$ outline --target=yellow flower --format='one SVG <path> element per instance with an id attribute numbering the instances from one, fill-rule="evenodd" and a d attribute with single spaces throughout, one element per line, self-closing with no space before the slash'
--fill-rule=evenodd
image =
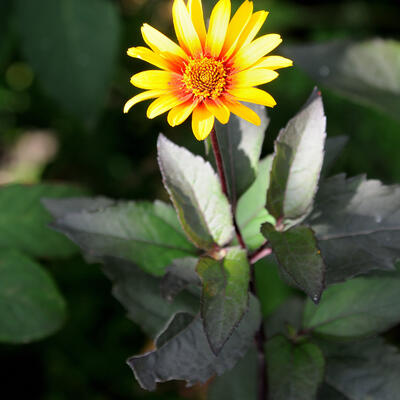
<path id="1" fill-rule="evenodd" d="M 168 111 L 168 122 L 172 127 L 181 124 L 192 114 L 192 127 L 195 137 L 199 140 L 204 140 L 212 130 L 215 118 L 223 124 L 227 123 L 231 112 L 256 125 L 260 125 L 260 119 L 256 113 L 241 103 L 243 101 L 273 107 L 276 103 L 272 96 L 266 92 L 255 87 L 270 82 L 278 76 L 276 69 L 292 66 L 292 61 L 280 56 L 265 56 L 279 45 L 282 40 L 279 34 L 268 34 L 255 39 L 269 12 L 263 11 L 253 12 L 253 3 L 247 0 L 241 5 L 230 21 L 231 5 L 230 0 L 219 0 L 212 11 L 207 31 L 205 26 L 201 0 L 189 0 L 187 5 L 181 0 L 174 0 L 172 12 L 174 26 L 179 45 L 151 26 L 144 24 L 141 29 L 143 38 L 149 47 L 133 47 L 128 50 L 128 55 L 148 62 L 161 69 L 141 72 L 132 76 L 131 82 L 134 86 L 147 90 L 130 99 L 125 105 L 124 112 L 128 112 L 131 107 L 141 101 L 156 98 L 147 109 L 147 117 L 151 119 Z"/>

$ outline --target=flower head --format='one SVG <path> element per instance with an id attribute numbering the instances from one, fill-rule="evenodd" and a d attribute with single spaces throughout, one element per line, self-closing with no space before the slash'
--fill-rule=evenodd
<path id="1" fill-rule="evenodd" d="M 214 118 L 224 124 L 228 122 L 231 112 L 256 125 L 260 125 L 260 119 L 256 113 L 240 102 L 244 101 L 273 107 L 276 103 L 270 94 L 255 87 L 270 82 L 278 76 L 276 69 L 292 66 L 292 61 L 280 56 L 265 56 L 282 42 L 279 34 L 268 34 L 255 39 L 268 14 L 265 10 L 253 13 L 253 3 L 247 0 L 241 5 L 230 21 L 231 5 L 230 0 L 219 0 L 212 11 L 207 31 L 205 26 L 201 0 L 188 0 L 187 6 L 183 0 L 174 0 L 172 11 L 174 26 L 179 45 L 148 24 L 142 25 L 142 36 L 148 47 L 133 47 L 128 50 L 128 55 L 148 62 L 161 69 L 144 71 L 133 75 L 130 82 L 135 86 L 147 90 L 130 99 L 124 106 L 125 113 L 138 102 L 149 99 L 155 99 L 148 108 L 147 113 L 148 118 L 153 118 L 168 111 L 168 123 L 172 126 L 182 124 L 192 113 L 192 129 L 196 138 L 201 141 L 208 136 L 214 124 Z"/>

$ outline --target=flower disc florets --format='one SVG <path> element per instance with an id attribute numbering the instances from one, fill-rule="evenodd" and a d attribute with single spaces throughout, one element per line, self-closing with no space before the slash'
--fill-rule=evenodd
<path id="1" fill-rule="evenodd" d="M 225 70 L 224 64 L 220 61 L 211 58 L 205 57 L 198 59 L 190 59 L 183 75 L 183 81 L 185 84 L 188 91 L 193 93 L 194 96 L 202 98 L 217 98 L 224 90 L 226 83 L 227 72 Z"/>

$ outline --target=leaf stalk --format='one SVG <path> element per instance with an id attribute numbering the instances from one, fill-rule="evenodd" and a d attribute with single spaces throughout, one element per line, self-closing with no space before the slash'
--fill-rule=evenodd
<path id="1" fill-rule="evenodd" d="M 266 257 L 272 253 L 272 250 L 268 242 L 266 242 L 253 252 L 249 254 L 249 261 L 251 265 L 255 264 L 258 261 L 265 257 Z"/>

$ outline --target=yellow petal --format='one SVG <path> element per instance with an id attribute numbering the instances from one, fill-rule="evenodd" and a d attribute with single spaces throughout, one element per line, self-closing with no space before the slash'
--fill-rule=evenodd
<path id="1" fill-rule="evenodd" d="M 166 90 L 150 90 L 141 93 L 133 97 L 126 102 L 123 112 L 126 113 L 130 110 L 131 107 L 140 102 L 145 100 L 158 97 L 164 94 L 166 94 Z"/>
<path id="2" fill-rule="evenodd" d="M 168 93 L 162 96 L 157 99 L 151 103 L 147 110 L 147 116 L 150 120 L 164 113 L 174 107 L 184 102 L 185 101 L 173 94 Z"/>
<path id="3" fill-rule="evenodd" d="M 217 119 L 217 120 L 223 124 L 226 124 L 229 120 L 230 113 L 227 107 L 221 103 L 213 100 L 206 100 L 205 103 L 206 107 L 210 113 L 214 115 Z"/>
<path id="4" fill-rule="evenodd" d="M 250 69 L 242 71 L 236 74 L 232 75 L 232 87 L 248 87 L 261 85 L 269 82 L 275 79 L 279 74 L 272 70 L 264 68 L 259 68 L 255 69 Z"/>
<path id="5" fill-rule="evenodd" d="M 174 127 L 175 126 L 179 125 L 185 121 L 189 116 L 197 105 L 197 102 L 190 100 L 173 108 L 169 111 L 167 119 L 170 126 Z"/>
<path id="6" fill-rule="evenodd" d="M 257 62 L 262 57 L 277 47 L 282 41 L 280 35 L 276 34 L 268 34 L 261 37 L 255 40 L 250 44 L 246 46 L 241 48 L 236 54 L 233 59 L 233 63 L 234 67 L 240 70 L 243 70 L 251 66 Z"/>
<path id="7" fill-rule="evenodd" d="M 256 88 L 234 88 L 228 91 L 232 96 L 236 97 L 236 99 L 240 101 L 244 101 L 252 103 L 259 104 L 269 107 L 274 107 L 276 104 L 276 102 L 270 94 L 260 89 Z"/>
<path id="8" fill-rule="evenodd" d="M 230 0 L 220 0 L 213 9 L 211 14 L 210 19 L 206 42 L 206 52 L 215 57 L 219 56 L 223 46 L 225 39 L 229 22 L 230 16 L 231 4 Z"/>
<path id="9" fill-rule="evenodd" d="M 187 7 L 194 27 L 203 46 L 205 45 L 206 39 L 206 28 L 205 26 L 203 12 L 201 0 L 188 0 L 188 3 Z"/>
<path id="10" fill-rule="evenodd" d="M 169 70 L 176 72 L 180 74 L 183 66 L 185 65 L 185 60 L 184 60 L 180 57 L 168 52 L 160 52 L 160 55 L 165 59 L 166 59 L 170 66 Z"/>
<path id="11" fill-rule="evenodd" d="M 235 48 L 237 52 L 243 47 L 247 46 L 255 37 L 261 28 L 265 21 L 269 13 L 265 11 L 258 11 L 251 16 L 250 20 L 241 34 Z"/>
<path id="12" fill-rule="evenodd" d="M 293 61 L 284 57 L 280 56 L 269 56 L 264 58 L 263 58 L 256 64 L 251 68 L 263 68 L 276 69 L 289 67 L 293 65 Z"/>
<path id="13" fill-rule="evenodd" d="M 201 54 L 202 48 L 200 40 L 196 31 L 194 27 L 187 8 L 182 0 L 175 0 L 172 8 L 174 28 L 179 42 L 181 46 L 194 56 Z"/>
<path id="14" fill-rule="evenodd" d="M 232 113 L 249 122 L 255 125 L 259 126 L 261 123 L 260 117 L 257 115 L 258 114 L 246 106 L 238 102 L 228 102 L 226 103 L 225 103 L 228 108 Z"/>
<path id="15" fill-rule="evenodd" d="M 146 89 L 171 89 L 171 83 L 173 79 L 176 74 L 168 71 L 149 70 L 147 71 L 139 72 L 131 77 L 131 83 L 135 86 L 139 88 Z"/>
<path id="16" fill-rule="evenodd" d="M 147 24 L 144 24 L 141 29 L 142 34 L 143 38 L 146 43 L 153 51 L 158 52 L 165 52 L 173 54 L 183 59 L 187 59 L 187 56 L 183 50 L 174 42 L 156 29 Z"/>
<path id="17" fill-rule="evenodd" d="M 131 57 L 137 58 L 143 60 L 156 66 L 162 69 L 170 69 L 171 67 L 170 63 L 164 58 L 158 54 L 145 47 L 133 47 L 128 49 L 127 54 Z"/>
<path id="18" fill-rule="evenodd" d="M 207 138 L 211 131 L 214 125 L 214 117 L 207 109 L 203 104 L 199 104 L 193 111 L 192 118 L 192 129 L 195 137 L 198 141 L 203 140 Z"/>
<path id="19" fill-rule="evenodd" d="M 246 0 L 239 8 L 234 15 L 231 20 L 228 27 L 225 42 L 222 51 L 222 53 L 225 58 L 229 58 L 233 52 L 239 39 L 242 32 L 246 27 L 252 15 L 253 7 L 253 3 Z"/>

